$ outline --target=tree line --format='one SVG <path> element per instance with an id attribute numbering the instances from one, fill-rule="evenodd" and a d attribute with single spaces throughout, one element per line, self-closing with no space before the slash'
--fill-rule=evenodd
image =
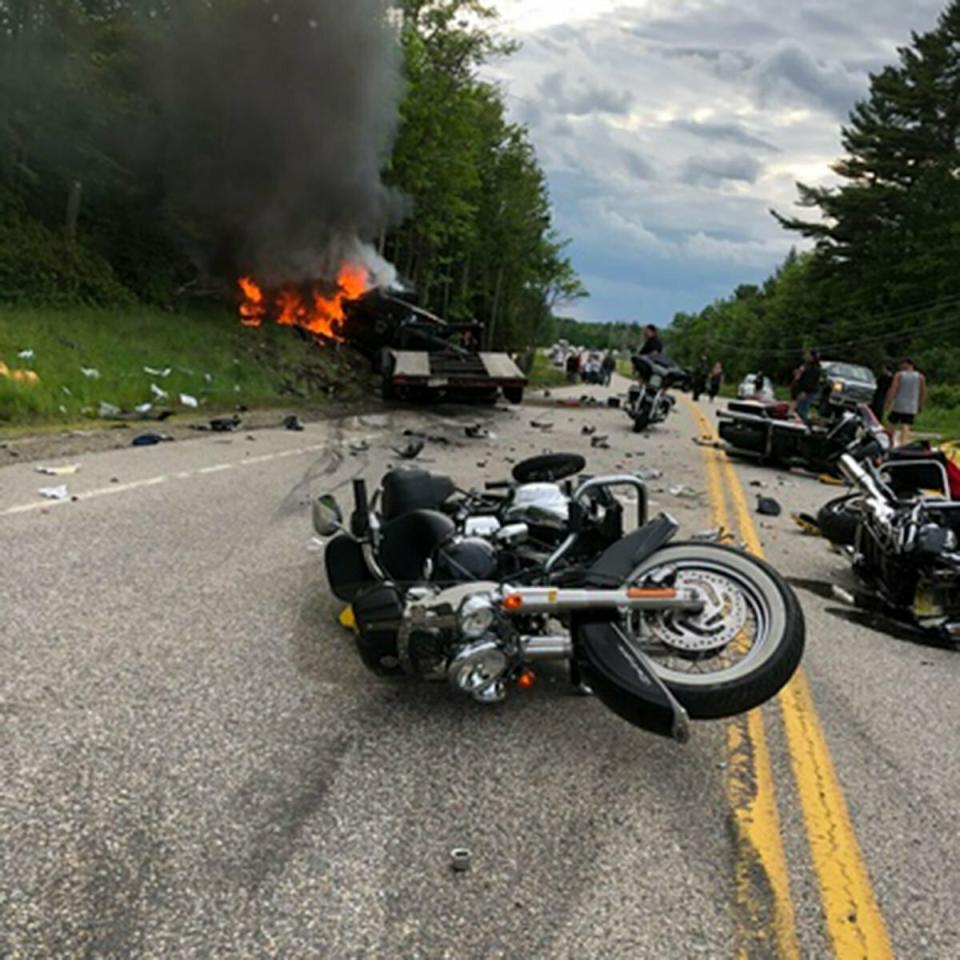
<path id="1" fill-rule="evenodd" d="M 740 285 L 731 295 L 694 314 L 678 313 L 669 332 L 669 347 L 681 362 L 693 363 L 702 355 L 721 360 L 735 377 L 760 369 L 782 381 L 799 362 L 804 349 L 817 348 L 827 357 L 865 364 L 876 369 L 910 354 L 933 381 L 960 383 L 960 154 L 960 0 L 952 0 L 934 28 L 900 49 L 898 61 L 872 76 L 868 96 L 854 107 L 842 132 L 843 157 L 833 166 L 841 181 L 835 188 L 798 185 L 800 204 L 814 216 L 789 217 L 774 213 L 784 228 L 813 242 L 809 251 L 791 254 L 762 285 Z"/>
<path id="2" fill-rule="evenodd" d="M 157 0 L 0 0 L 0 303 L 110 306 L 140 302 L 173 305 L 198 292 L 223 296 L 231 277 L 216 277 L 192 255 L 199 240 L 195 226 L 176 212 L 158 160 L 163 148 L 162 110 L 144 69 L 144 47 L 168 35 L 178 4 Z M 556 307 L 586 294 L 553 227 L 546 181 L 525 128 L 509 120 L 502 90 L 480 76 L 483 65 L 515 48 L 497 36 L 495 11 L 479 0 L 393 0 L 389 14 L 401 48 L 405 81 L 395 142 L 381 174 L 405 200 L 406 216 L 374 238 L 381 252 L 416 289 L 424 306 L 453 320 L 483 321 L 490 344 L 515 350 L 542 339 Z M 210 7 L 262 4 L 260 0 L 195 0 Z"/>

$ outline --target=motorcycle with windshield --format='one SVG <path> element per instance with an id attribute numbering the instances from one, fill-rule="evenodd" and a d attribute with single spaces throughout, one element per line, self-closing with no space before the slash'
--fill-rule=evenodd
<path id="1" fill-rule="evenodd" d="M 853 600 L 863 606 L 879 606 L 888 613 L 944 640 L 960 644 L 960 500 L 951 497 L 951 478 L 943 464 L 934 459 L 905 459 L 878 466 L 871 460 L 845 453 L 840 459 L 840 470 L 856 492 L 839 503 L 832 501 L 831 517 L 820 516 L 825 534 L 844 549 L 865 592 Z"/>
<path id="2" fill-rule="evenodd" d="M 686 388 L 690 378 L 687 372 L 673 361 L 659 354 L 634 357 L 634 367 L 640 381 L 632 384 L 628 392 L 625 410 L 633 422 L 633 432 L 642 432 L 650 425 L 665 421 L 675 405 L 675 399 L 668 391 L 672 388 Z"/>
<path id="3" fill-rule="evenodd" d="M 314 526 L 325 539 L 325 570 L 334 595 L 353 606 L 358 651 L 364 663 L 376 673 L 442 680 L 486 705 L 504 700 L 511 684 L 528 687 L 542 662 L 564 663 L 574 684 L 588 687 L 608 708 L 638 727 L 685 742 L 692 720 L 726 717 L 752 709 L 774 696 L 793 674 L 801 658 L 805 635 L 803 615 L 791 588 L 771 566 L 739 550 L 709 542 L 675 542 L 678 524 L 666 514 L 647 520 L 645 485 L 633 475 L 612 475 L 572 480 L 584 459 L 559 455 L 550 469 L 543 469 L 544 457 L 516 465 L 513 478 L 482 491 L 458 489 L 450 478 L 417 470 L 391 470 L 371 501 L 364 479 L 354 482 L 354 509 L 347 519 L 332 496 L 314 502 Z M 637 503 L 637 527 L 624 531 L 624 499 Z"/>

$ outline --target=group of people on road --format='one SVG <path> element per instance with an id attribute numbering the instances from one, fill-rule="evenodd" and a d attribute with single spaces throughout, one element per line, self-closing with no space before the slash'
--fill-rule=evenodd
<path id="1" fill-rule="evenodd" d="M 711 366 L 706 355 L 701 355 L 694 369 L 692 385 L 692 397 L 696 402 L 704 393 L 712 403 L 717 396 L 723 384 L 725 375 L 722 363 L 718 360 Z"/>
<path id="2" fill-rule="evenodd" d="M 602 356 L 597 352 L 584 351 L 571 351 L 566 358 L 565 369 L 568 383 L 573 384 L 580 382 L 598 384 L 605 386 L 609 386 L 616 368 L 616 358 L 612 350 L 606 351 Z"/>

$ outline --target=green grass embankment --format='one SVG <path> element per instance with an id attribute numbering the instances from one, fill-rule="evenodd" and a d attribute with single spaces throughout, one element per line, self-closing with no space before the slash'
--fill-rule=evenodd
<path id="1" fill-rule="evenodd" d="M 178 313 L 143 307 L 128 307 L 115 310 L 0 308 L 0 359 L 11 373 L 15 370 L 34 371 L 39 379 L 34 385 L 0 374 L 0 427 L 66 424 L 96 418 L 102 401 L 128 411 L 145 403 L 186 413 L 230 411 L 240 404 L 251 407 L 311 405 L 335 399 L 349 402 L 370 392 L 365 362 L 347 349 L 320 348 L 291 329 L 269 326 L 254 330 L 243 327 L 234 315 L 224 310 L 200 310 Z M 198 412 L 180 402 L 180 393 L 198 399 Z M 169 395 L 165 398 L 155 396 L 151 384 Z M 162 373 L 146 373 L 145 366 Z M 18 355 L 32 350 L 32 357 Z"/>

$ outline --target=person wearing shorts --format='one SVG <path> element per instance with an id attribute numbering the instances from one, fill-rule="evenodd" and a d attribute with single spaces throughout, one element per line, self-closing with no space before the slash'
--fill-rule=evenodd
<path id="1" fill-rule="evenodd" d="M 897 447 L 909 443 L 911 428 L 915 421 L 916 416 L 922 409 L 926 400 L 927 388 L 925 376 L 917 370 L 913 360 L 905 359 L 901 362 L 899 370 L 894 377 L 886 397 L 885 407 L 888 414 L 889 423 L 895 427 L 894 442 Z"/>

